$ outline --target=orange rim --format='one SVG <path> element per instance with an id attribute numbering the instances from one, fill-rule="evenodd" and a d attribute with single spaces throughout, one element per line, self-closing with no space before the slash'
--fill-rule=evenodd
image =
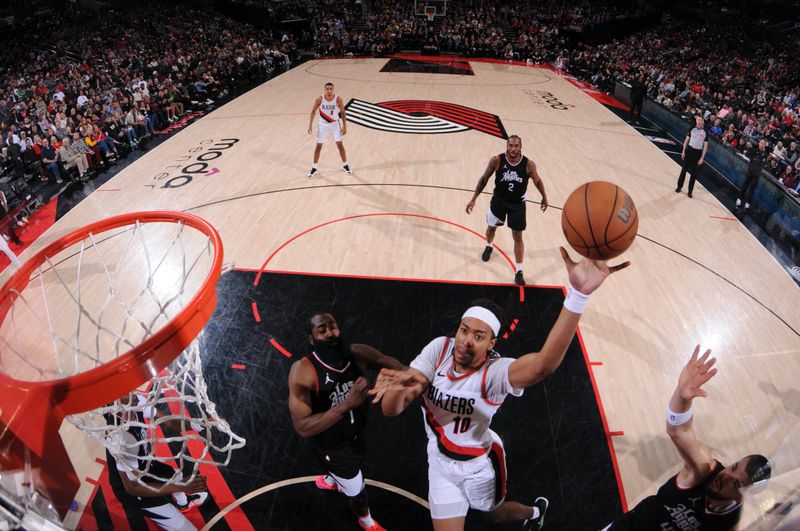
<path id="1" fill-rule="evenodd" d="M 47 388 L 54 407 L 64 416 L 91 410 L 109 403 L 154 377 L 184 350 L 200 332 L 210 318 L 216 306 L 216 285 L 221 273 L 223 248 L 220 236 L 211 224 L 196 215 L 172 211 L 153 211 L 123 214 L 96 222 L 74 231 L 48 245 L 23 264 L 0 289 L 0 323 L 3 322 L 17 295 L 25 289 L 33 272 L 48 258 L 85 239 L 89 233 L 98 234 L 134 223 L 181 222 L 207 235 L 211 241 L 214 254 L 209 274 L 185 308 L 148 339 L 113 360 L 85 372 L 60 379 L 43 381 L 21 381 L 0 372 L 0 387 L 14 388 L 20 397 L 36 395 Z"/>

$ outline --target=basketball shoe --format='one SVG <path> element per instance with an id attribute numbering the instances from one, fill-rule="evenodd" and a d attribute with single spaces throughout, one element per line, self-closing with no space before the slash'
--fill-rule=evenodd
<path id="1" fill-rule="evenodd" d="M 343 167 L 343 169 L 347 175 L 352 175 L 352 171 L 349 165 L 350 164 L 344 164 Z"/>
<path id="2" fill-rule="evenodd" d="M 488 262 L 490 259 L 493 251 L 493 247 L 491 245 L 487 245 L 484 250 L 481 257 L 484 262 Z"/>
<path id="3" fill-rule="evenodd" d="M 317 168 L 312 167 L 308 173 L 307 176 L 308 179 L 313 178 L 318 172 Z"/>
<path id="4" fill-rule="evenodd" d="M 208 496 L 208 492 L 200 492 L 196 493 L 187 495 L 187 503 L 182 505 L 176 503 L 176 507 L 182 512 L 186 512 L 193 507 L 202 505 L 206 500 Z"/>
<path id="5" fill-rule="evenodd" d="M 316 477 L 315 482 L 316 486 L 321 490 L 328 490 L 335 491 L 339 492 L 338 484 L 334 483 L 335 484 L 329 484 L 325 479 L 326 475 L 320 475 Z"/>
<path id="6" fill-rule="evenodd" d="M 535 500 L 533 505 L 539 509 L 539 513 L 538 517 L 525 520 L 522 527 L 523 531 L 538 531 L 542 529 L 544 522 L 545 514 L 549 505 L 547 498 L 539 497 Z"/>
<path id="7" fill-rule="evenodd" d="M 525 281 L 524 279 L 522 270 L 515 272 L 515 276 L 514 283 L 518 285 L 523 286 L 525 285 Z"/>
<path id="8" fill-rule="evenodd" d="M 370 526 L 365 526 L 359 519 L 359 523 L 360 527 L 366 531 L 385 531 L 387 530 L 378 523 L 378 522 L 373 520 L 373 524 Z"/>

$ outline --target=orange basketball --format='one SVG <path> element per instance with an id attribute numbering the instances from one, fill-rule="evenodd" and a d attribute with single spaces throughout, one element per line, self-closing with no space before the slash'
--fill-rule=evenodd
<path id="1" fill-rule="evenodd" d="M 636 207 L 630 196 L 620 187 L 606 181 L 592 181 L 579 187 L 571 193 L 566 202 L 562 214 L 562 229 L 567 240 L 572 248 L 583 256 L 593 259 L 607 260 L 619 256 L 631 246 L 637 233 L 638 225 L 638 215 Z"/>

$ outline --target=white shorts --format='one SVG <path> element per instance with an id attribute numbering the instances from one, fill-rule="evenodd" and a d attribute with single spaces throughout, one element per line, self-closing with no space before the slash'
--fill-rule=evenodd
<path id="1" fill-rule="evenodd" d="M 317 131 L 317 143 L 322 144 L 326 141 L 329 135 L 333 135 L 334 141 L 337 142 L 341 142 L 343 138 L 341 132 L 339 121 L 322 124 L 318 124 Z"/>
<path id="2" fill-rule="evenodd" d="M 444 456 L 439 452 L 435 442 L 429 441 L 428 452 L 429 460 L 429 505 L 432 519 L 444 519 L 465 517 L 469 508 L 484 512 L 491 511 L 504 500 L 506 487 L 506 473 L 505 452 L 499 436 L 490 430 L 494 443 L 489 452 L 483 456 L 467 461 L 457 461 Z"/>
<path id="3" fill-rule="evenodd" d="M 169 503 L 159 506 L 142 508 L 142 510 L 147 517 L 160 528 L 169 531 L 196 531 L 196 528 L 173 504 Z"/>

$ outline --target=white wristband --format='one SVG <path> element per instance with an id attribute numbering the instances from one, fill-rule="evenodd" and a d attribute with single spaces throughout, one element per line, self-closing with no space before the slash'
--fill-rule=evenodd
<path id="1" fill-rule="evenodd" d="M 691 408 L 686 411 L 681 413 L 677 413 L 671 410 L 668 405 L 666 413 L 667 413 L 667 421 L 670 425 L 675 426 L 679 426 L 687 423 L 693 416 L 693 412 Z"/>
<path id="2" fill-rule="evenodd" d="M 570 284 L 568 288 L 567 296 L 565 299 L 563 306 L 570 311 L 577 314 L 582 314 L 587 306 L 590 296 L 582 293 L 574 288 Z"/>

